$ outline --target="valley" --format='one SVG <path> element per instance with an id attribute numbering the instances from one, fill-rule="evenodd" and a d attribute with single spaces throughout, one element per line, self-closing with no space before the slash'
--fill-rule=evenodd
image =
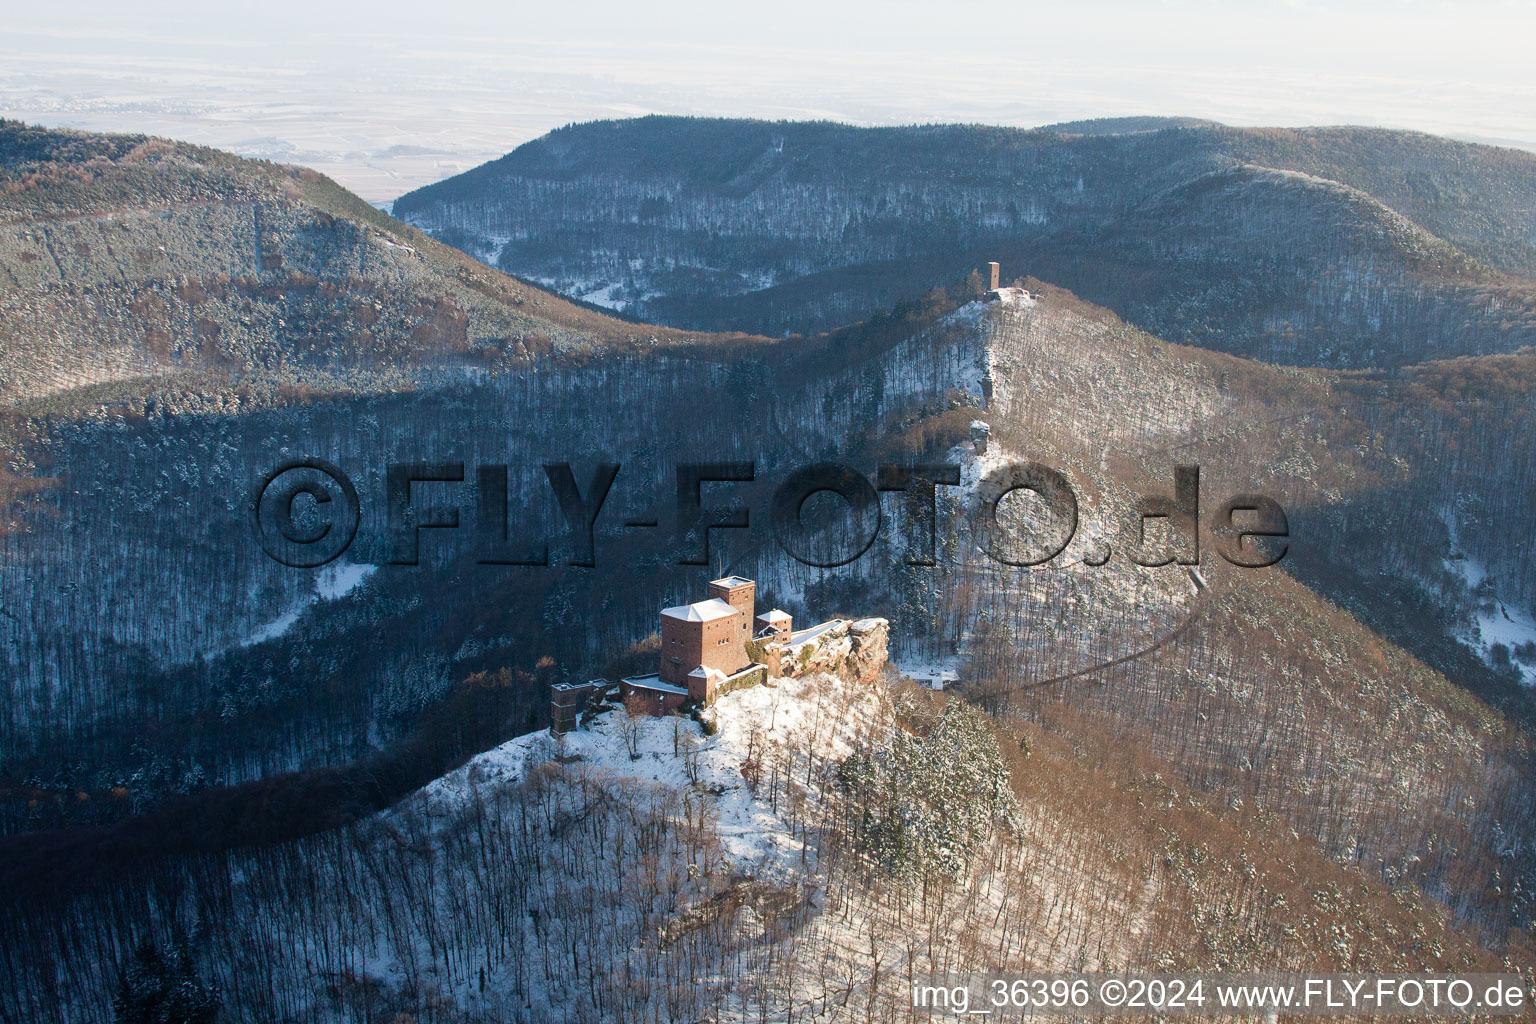
<path id="1" fill-rule="evenodd" d="M 832 266 L 795 278 L 805 302 L 718 287 L 665 292 L 629 310 L 676 326 L 626 320 L 538 288 L 610 266 L 613 239 L 555 224 L 546 237 L 574 276 L 496 270 L 464 236 L 423 195 L 390 218 L 315 173 L 153 139 L 44 131 L 6 122 L 0 134 L 0 370 L 5 512 L 0 538 L 0 879 L 4 1017 L 108 1020 L 117 968 L 141 938 L 188 937 L 232 1020 L 906 1019 L 905 975 L 947 969 L 1530 970 L 1536 886 L 1527 633 L 1536 598 L 1532 369 L 1523 292 L 1534 242 L 1516 213 L 1526 165 L 1483 155 L 1466 175 L 1509 175 L 1508 204 L 1390 179 L 1345 131 L 1289 140 L 1189 124 L 1118 136 L 978 137 L 1055 181 L 1039 210 L 949 244 L 903 240 L 854 305 L 827 298 L 864 271 Z M 565 186 L 515 184 L 502 212 L 533 235 L 538 211 L 569 210 L 653 244 L 667 266 L 703 265 L 731 223 L 777 233 L 788 268 L 851 224 L 820 184 L 758 150 L 760 125 L 625 124 L 568 129 L 515 160 L 560 160 Z M 713 723 L 605 711 L 562 739 L 548 733 L 550 684 L 656 671 L 658 614 L 729 572 L 801 623 L 877 615 L 890 621 L 891 665 L 874 680 L 827 670 L 721 696 Z M 911 564 L 913 511 L 900 490 L 880 494 L 880 533 L 862 556 L 824 569 L 792 558 L 772 529 L 773 491 L 798 468 L 823 461 L 877 481 L 880 466 L 953 466 L 960 482 L 934 489 L 933 565 Z M 267 557 L 250 528 L 252 490 L 293 457 L 336 463 L 364 495 L 356 540 L 327 568 L 293 569 Z M 647 220 L 575 202 L 585 188 L 640 197 L 644 160 L 628 193 L 579 165 L 582 132 L 636 133 L 632 156 L 655 130 L 740 132 L 742 158 Z M 1078 526 L 1061 555 L 1037 567 L 1000 563 L 972 527 L 988 473 L 1031 460 L 1060 472 L 1077 498 Z M 1200 467 L 1199 565 L 1136 563 L 1146 499 L 1173 496 L 1176 466 Z M 1251 570 L 1219 558 L 1209 527 L 1223 501 L 1262 493 L 1286 510 L 1286 556 Z M 396 565 L 386 466 L 462 462 L 466 482 L 418 484 L 417 506 L 457 510 L 457 530 L 420 530 L 420 565 Z M 745 509 L 746 526 L 708 531 L 708 565 L 682 560 L 702 539 L 674 520 L 680 464 L 750 461 L 752 480 L 704 485 L 705 507 Z M 506 539 L 549 541 L 548 565 L 484 565 L 473 467 L 505 465 Z M 594 565 L 581 565 L 544 466 L 568 462 L 582 489 L 600 464 L 622 466 L 595 525 Z M 906 815 L 938 827 L 934 809 L 983 789 L 991 798 L 952 847 L 897 846 L 875 823 Z M 1161 198 L 1093 190 L 1088 159 L 1120 161 L 1122 187 L 1149 152 L 1171 168 Z M 905 199 L 889 216 L 990 217 L 986 182 Z M 1138 245 L 1185 247 L 1190 273 L 1167 287 L 1124 278 Z M 1293 223 L 1301 210 L 1332 251 L 1259 229 L 1234 250 L 1211 223 Z M 811 542 L 834 546 L 853 529 L 846 508 L 817 498 L 800 510 Z M 1040 510 L 1019 493 L 997 505 L 1007 545 L 1038 541 Z M 1259 301 L 1237 287 L 1278 262 L 1317 284 Z M 1008 244 L 1032 255 L 1003 263 L 1020 288 L 990 295 L 973 270 Z M 940 131 L 911 156 L 987 168 Z M 1446 172 L 1450 143 L 1376 139 Z M 780 125 L 785 149 L 852 128 Z M 1040 232 L 1080 205 L 1082 244 Z M 1215 169 L 1218 141 L 1271 169 Z M 1279 309 L 1308 326 L 1294 346 L 1266 326 Z M 955 674 L 942 692 L 917 687 L 901 670 Z M 737 283 L 768 281 L 753 254 Z M 738 320 L 706 309 L 739 298 Z"/>

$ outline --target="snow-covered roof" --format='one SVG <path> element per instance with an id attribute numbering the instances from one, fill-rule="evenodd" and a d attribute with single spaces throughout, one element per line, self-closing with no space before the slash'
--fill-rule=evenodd
<path id="1" fill-rule="evenodd" d="M 720 598 L 711 598 L 707 600 L 685 605 L 666 608 L 661 611 L 661 616 L 687 621 L 704 622 L 735 614 L 736 609 Z"/>
<path id="2" fill-rule="evenodd" d="M 627 677 L 622 681 L 632 689 L 643 689 L 686 696 L 690 692 L 684 688 L 660 681 L 658 676 L 652 675 L 633 677 Z"/>
<path id="3" fill-rule="evenodd" d="M 846 620 L 840 619 L 833 619 L 792 633 L 790 638 L 791 644 L 800 644 L 816 638 L 832 629 L 846 624 Z"/>
<path id="4" fill-rule="evenodd" d="M 584 683 L 570 682 L 558 682 L 553 685 L 553 689 L 560 691 L 564 691 L 581 689 L 593 687 L 602 687 L 608 685 L 607 680 L 599 678 L 590 680 Z"/>
<path id="5" fill-rule="evenodd" d="M 758 619 L 769 622 L 788 621 L 792 618 L 789 615 L 780 609 L 773 609 L 757 616 Z"/>
<path id="6" fill-rule="evenodd" d="M 699 666 L 688 673 L 689 677 L 697 677 L 703 679 L 707 679 L 712 676 L 724 679 L 723 671 L 705 666 Z"/>
<path id="7" fill-rule="evenodd" d="M 716 580 L 710 582 L 713 585 L 718 585 L 730 588 L 745 585 L 751 585 L 755 581 L 738 576 L 733 575 Z"/>

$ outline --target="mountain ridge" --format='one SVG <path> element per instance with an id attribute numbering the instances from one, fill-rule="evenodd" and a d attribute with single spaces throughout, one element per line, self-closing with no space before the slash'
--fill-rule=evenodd
<path id="1" fill-rule="evenodd" d="M 0 302 L 8 341 L 0 352 L 0 386 L 41 410 L 64 404 L 75 384 L 120 386 L 122 400 L 145 406 L 159 383 L 170 387 L 181 374 L 201 374 L 193 390 L 222 375 L 232 386 L 257 377 L 304 391 L 408 387 L 412 374 L 466 365 L 486 371 L 552 356 L 575 359 L 599 348 L 689 342 L 686 332 L 639 330 L 508 277 L 392 219 L 317 173 L 146 136 L 114 136 L 39 129 L 3 121 L 0 137 Z M 31 343 L 45 332 L 51 336 L 46 346 Z M 158 405 L 177 399 L 162 392 Z"/>
<path id="2" fill-rule="evenodd" d="M 496 1020 L 537 1017 L 530 953 L 565 929 L 603 955 L 551 959 L 549 974 L 630 1007 L 604 980 L 615 949 L 672 963 L 704 949 L 708 971 L 733 979 L 765 953 L 819 957 L 837 977 L 889 970 L 891 949 L 833 940 L 841 910 L 918 950 L 980 895 L 985 936 L 1045 970 L 1055 954 L 1100 958 L 1106 969 L 1527 967 L 1536 884 L 1531 787 L 1536 710 L 1522 662 L 1460 641 L 1494 606 L 1536 609 L 1536 564 L 1518 543 L 1536 529 L 1530 352 L 1356 369 L 1280 366 L 1155 336 L 1117 312 L 1037 279 L 988 301 L 978 276 L 954 280 L 822 335 L 782 340 L 648 328 L 583 311 L 364 211 L 335 184 L 277 167 L 273 197 L 95 223 L 0 228 L 6 369 L 46 364 L 79 374 L 107 338 L 125 354 L 106 370 L 179 367 L 185 390 L 172 397 L 122 373 L 95 385 L 8 392 L 7 530 L 0 532 L 0 826 L 7 881 L 0 921 L 4 1013 L 102 1017 L 120 950 L 188 917 L 240 1017 L 429 1015 L 449 1005 Z M 757 579 L 759 600 L 808 622 L 845 612 L 889 617 L 897 665 L 954 664 L 964 682 L 941 695 L 896 682 L 863 695 L 894 712 L 867 746 L 825 757 L 775 715 L 788 686 L 751 692 L 773 723 L 717 740 L 700 789 L 687 778 L 691 720 L 640 722 L 632 759 L 622 710 L 574 743 L 631 774 L 540 756 L 550 683 L 655 669 L 657 613 L 726 571 Z M 946 708 L 998 759 L 1035 832 L 994 836 L 973 873 L 898 875 L 877 849 L 837 838 L 878 804 L 878 754 L 932 736 Z M 860 560 L 827 571 L 795 560 L 769 530 L 772 491 L 808 463 L 956 465 L 962 484 L 937 488 L 934 566 L 909 564 L 899 495 L 886 496 L 889 524 Z M 1278 569 L 1238 570 L 1203 543 L 1200 571 L 1131 562 L 1140 498 L 1170 494 L 1174 465 L 1199 464 L 1204 517 L 1234 493 L 1267 493 L 1287 509 L 1290 550 Z M 333 461 L 364 495 L 346 589 L 268 559 L 252 536 L 246 501 L 263 474 L 297 454 Z M 986 473 L 1028 458 L 1060 470 L 1078 495 L 1078 531 L 1059 559 L 1028 569 L 985 556 L 971 524 Z M 715 531 L 711 566 L 678 565 L 680 537 L 620 525 L 667 507 L 682 461 L 751 459 L 755 481 L 709 486 L 751 512 L 746 531 Z M 463 464 L 465 480 L 430 482 L 421 502 L 459 509 L 459 528 L 421 531 L 420 565 L 396 565 L 385 467 L 422 461 Z M 781 886 L 743 880 L 710 819 L 721 797 L 788 824 L 787 864 L 818 862 Z M 572 564 L 545 464 L 622 466 L 595 533 L 597 568 Z M 474 545 L 477 466 L 506 467 L 507 537 L 549 537 L 547 566 L 484 566 Z M 145 194 L 177 194 L 189 177 L 172 155 L 99 172 L 101 202 L 154 176 Z M 1329 183 L 1328 194 L 1394 226 L 1381 204 Z M 1020 502 L 997 511 L 1016 542 L 1036 524 Z M 460 782 L 473 792 L 440 815 L 415 812 Z M 827 984 L 784 1005 L 854 1005 Z M 293 392 L 232 400 L 265 373 Z M 61 208 L 91 200 L 66 161 Z M 946 933 L 942 948 L 984 964 L 978 944 Z M 1455 556 L 1487 566 L 1488 580 L 1454 572 Z M 825 540 L 847 524 L 807 514 Z M 486 775 L 500 758 L 521 774 Z"/>
<path id="3" fill-rule="evenodd" d="M 663 322 L 774 334 L 815 332 L 912 298 L 948 278 L 940 268 L 1001 259 L 1008 274 L 1053 281 L 1163 336 L 1278 362 L 1346 366 L 1406 363 L 1443 355 L 1510 350 L 1536 341 L 1536 155 L 1378 129 L 1241 129 L 1212 124 L 1178 125 L 1129 134 L 1087 135 L 970 125 L 858 128 L 826 122 L 765 122 L 654 117 L 563 128 L 480 167 L 398 198 L 395 214 L 490 262 L 563 291 Z M 1194 199 L 1173 212 L 1156 204 L 1177 193 Z M 1247 174 L 1244 191 L 1209 187 Z"/>

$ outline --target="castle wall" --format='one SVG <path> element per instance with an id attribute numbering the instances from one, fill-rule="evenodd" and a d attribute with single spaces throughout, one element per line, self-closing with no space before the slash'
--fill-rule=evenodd
<path id="1" fill-rule="evenodd" d="M 745 649 L 745 641 L 750 638 L 750 618 L 737 611 L 737 614 L 706 624 L 701 656 L 698 664 L 718 670 L 727 675 L 733 674 L 751 663 Z"/>
<path id="2" fill-rule="evenodd" d="M 662 681 L 673 685 L 687 687 L 687 674 L 699 665 L 717 669 L 728 675 L 740 670 L 750 662 L 744 646 L 747 635 L 742 624 L 751 622 L 739 612 L 733 615 L 701 623 L 663 617 L 662 623 L 662 646 L 658 674 Z"/>
<path id="3" fill-rule="evenodd" d="M 708 593 L 710 597 L 719 598 L 732 606 L 739 614 L 738 631 L 741 635 L 741 642 L 751 639 L 750 630 L 755 611 L 755 582 L 745 581 L 733 586 L 723 585 L 725 581 L 714 581 L 709 584 Z"/>
<path id="4" fill-rule="evenodd" d="M 570 732 L 576 728 L 581 714 L 604 683 L 600 679 L 581 684 L 561 683 L 552 684 L 550 693 L 551 715 L 550 731 L 554 734 Z"/>
<path id="5" fill-rule="evenodd" d="M 621 696 L 626 709 L 633 714 L 647 714 L 662 716 L 677 711 L 688 698 L 683 694 L 651 689 L 641 686 L 634 686 L 624 680 L 621 684 Z"/>
<path id="6" fill-rule="evenodd" d="M 662 640 L 658 676 L 664 682 L 679 686 L 686 686 L 686 674 L 698 664 L 703 652 L 705 627 L 713 623 L 692 622 L 663 617 L 661 633 Z"/>
<path id="7" fill-rule="evenodd" d="M 754 633 L 761 636 L 765 631 L 772 630 L 772 635 L 763 637 L 763 639 L 773 641 L 783 641 L 788 639 L 793 627 L 793 620 L 789 616 L 777 621 L 771 621 L 767 619 L 765 614 L 756 618 L 754 625 Z"/>

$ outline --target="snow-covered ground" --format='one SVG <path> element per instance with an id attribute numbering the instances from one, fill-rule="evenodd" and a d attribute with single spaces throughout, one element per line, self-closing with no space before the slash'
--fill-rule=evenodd
<path id="1" fill-rule="evenodd" d="M 1494 664 L 1493 650 L 1496 645 L 1501 645 L 1512 654 L 1523 645 L 1536 643 L 1536 621 L 1530 614 L 1491 595 L 1482 585 L 1490 580 L 1490 570 L 1481 562 L 1465 554 L 1445 559 L 1446 569 L 1464 580 L 1476 603 L 1472 626 L 1459 638 L 1490 665 Z M 1536 686 L 1536 665 L 1529 665 L 1514 661 L 1515 666 L 1520 672 L 1525 686 Z"/>
<path id="2" fill-rule="evenodd" d="M 926 655 L 915 653 L 899 655 L 892 660 L 896 670 L 902 675 L 912 679 L 925 686 L 936 689 L 941 689 L 958 680 L 962 661 L 959 655 L 941 656 Z"/>
<path id="3" fill-rule="evenodd" d="M 314 576 L 314 592 L 302 598 L 280 615 L 253 630 L 241 643 L 246 646 L 277 638 L 285 634 L 298 620 L 304 611 L 318 600 L 338 600 L 357 588 L 377 569 L 375 565 L 337 562 L 321 568 Z"/>
<path id="4" fill-rule="evenodd" d="M 805 870 L 800 860 L 804 846 L 781 815 L 753 794 L 746 777 L 770 746 L 793 746 L 800 751 L 812 750 L 828 762 L 848 756 L 863 736 L 888 734 L 893 719 L 881 689 L 813 673 L 800 679 L 779 678 L 725 695 L 710 710 L 719 731 L 708 737 L 694 721 L 679 717 L 630 717 L 620 708 L 601 715 L 587 727 L 556 738 L 543 730 L 521 736 L 478 756 L 454 772 L 432 782 L 417 795 L 434 816 L 450 817 L 477 789 L 514 785 L 536 766 L 557 760 L 569 767 L 677 791 L 692 790 L 705 796 L 715 813 L 717 837 L 740 873 L 760 879 L 789 878 Z"/>

